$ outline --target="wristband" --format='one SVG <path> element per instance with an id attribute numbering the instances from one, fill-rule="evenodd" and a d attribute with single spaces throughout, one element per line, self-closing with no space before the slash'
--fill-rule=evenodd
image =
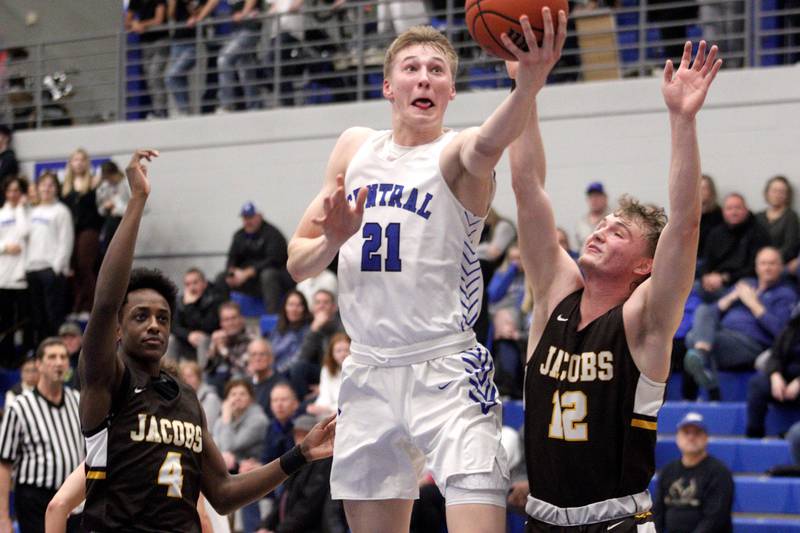
<path id="1" fill-rule="evenodd" d="M 290 476 L 305 465 L 308 462 L 297 444 L 292 449 L 281 456 L 279 460 L 281 468 L 287 476 Z"/>

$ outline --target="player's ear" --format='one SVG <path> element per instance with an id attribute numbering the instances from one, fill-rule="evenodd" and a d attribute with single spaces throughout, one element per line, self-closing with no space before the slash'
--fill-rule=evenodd
<path id="1" fill-rule="evenodd" d="M 456 86 L 454 80 L 451 86 L 449 98 L 452 102 L 456 96 Z"/>
<path id="2" fill-rule="evenodd" d="M 388 78 L 384 78 L 383 85 L 383 97 L 392 102 L 394 101 L 394 96 L 390 81 Z"/>
<path id="3" fill-rule="evenodd" d="M 634 273 L 638 276 L 647 276 L 651 274 L 652 270 L 653 262 L 653 258 L 647 257 L 640 259 L 634 269 Z"/>

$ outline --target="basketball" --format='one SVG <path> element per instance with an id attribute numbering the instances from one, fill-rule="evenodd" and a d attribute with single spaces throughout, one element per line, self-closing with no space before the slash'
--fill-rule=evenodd
<path id="1" fill-rule="evenodd" d="M 537 38 L 537 42 L 541 45 L 544 32 L 544 26 L 541 12 L 543 7 L 550 7 L 555 31 L 558 27 L 558 11 L 562 10 L 568 14 L 568 5 L 567 0 L 467 0 L 465 6 L 465 16 L 468 29 L 472 37 L 485 51 L 494 56 L 506 60 L 516 60 L 515 56 L 502 44 L 501 33 L 507 33 L 513 42 L 522 49 L 527 49 L 522 28 L 519 22 L 520 15 L 526 14 Z"/>

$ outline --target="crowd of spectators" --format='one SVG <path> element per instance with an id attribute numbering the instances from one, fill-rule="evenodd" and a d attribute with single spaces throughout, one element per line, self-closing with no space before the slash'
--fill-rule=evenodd
<path id="1" fill-rule="evenodd" d="M 266 93 L 280 91 L 280 106 L 291 106 L 298 102 L 295 87 L 301 85 L 312 91 L 326 89 L 332 101 L 355 99 L 356 65 L 361 61 L 368 67 L 379 67 L 382 61 L 381 47 L 393 36 L 414 25 L 445 23 L 447 7 L 456 8 L 452 16 L 457 28 L 453 36 L 465 58 L 481 56 L 463 25 L 462 3 L 439 0 L 391 0 L 376 2 L 377 6 L 351 6 L 344 0 L 279 0 L 271 3 L 260 0 L 131 0 L 126 11 L 124 28 L 137 37 L 142 75 L 150 101 L 142 105 L 153 117 L 165 117 L 169 108 L 167 96 L 171 95 L 178 116 L 191 113 L 190 75 L 200 57 L 206 57 L 206 81 L 201 101 L 195 103 L 204 113 L 264 108 Z M 745 2 L 733 0 L 719 4 L 670 0 L 649 0 L 645 6 L 645 22 L 653 26 L 663 44 L 653 46 L 647 55 L 658 61 L 663 57 L 678 58 L 682 54 L 683 44 L 698 27 L 705 39 L 718 44 L 726 51 L 726 65 L 738 66 L 744 65 Z M 580 57 L 573 19 L 560 70 L 556 68 L 552 81 L 571 81 L 580 78 Z M 568 2 L 572 14 L 601 8 L 637 9 L 636 4 L 607 0 L 576 0 Z M 781 38 L 788 49 L 800 41 L 800 16 L 789 13 L 778 18 L 788 33 Z M 363 60 L 358 59 L 354 43 L 358 34 L 363 36 Z M 790 63 L 797 62 L 800 56 L 790 51 L 780 60 Z M 783 0 L 777 8 L 792 9 L 796 0 Z M 273 86 L 275 76 L 279 78 L 279 87 Z"/>
<path id="2" fill-rule="evenodd" d="M 342 366 L 351 346 L 338 313 L 336 276 L 332 269 L 295 287 L 285 270 L 287 240 L 276 227 L 267 222 L 254 204 L 247 201 L 240 211 L 242 226 L 234 233 L 223 272 L 209 276 L 197 267 L 186 270 L 173 321 L 168 359 L 179 363 L 178 374 L 197 391 L 211 431 L 231 471 L 248 471 L 279 456 L 305 434 L 314 420 L 336 411 Z M 713 179 L 703 177 L 703 212 L 696 282 L 684 320 L 689 326 L 674 344 L 688 349 L 677 351 L 676 368 L 683 366 L 684 377 L 707 389 L 710 400 L 726 395 L 718 388 L 717 373 L 719 369 L 752 370 L 761 359 L 748 391 L 748 436 L 762 437 L 764 414 L 770 401 L 800 409 L 800 309 L 796 282 L 800 236 L 790 181 L 778 175 L 764 185 L 765 211 L 751 214 L 744 197 L 733 192 L 718 202 Z M 65 348 L 69 363 L 61 376 L 69 388 L 80 389 L 75 370 L 82 341 L 81 325 L 91 302 L 99 260 L 119 221 L 129 194 L 124 177 L 113 162 L 104 163 L 99 176 L 91 175 L 88 153 L 77 149 L 70 158 L 63 187 L 55 173 L 45 172 L 33 184 L 14 174 L 3 181 L 4 202 L 0 211 L 0 295 L 3 305 L 2 365 L 22 369 L 22 382 L 7 395 L 7 401 L 37 385 L 37 366 L 29 357 L 32 349 L 54 335 Z M 534 303 L 520 261 L 514 224 L 491 210 L 478 251 L 485 277 L 484 290 L 485 329 L 477 328 L 480 341 L 493 350 L 498 388 L 504 396 L 521 399 L 528 326 Z M 289 480 L 274 496 L 246 507 L 240 515 L 244 531 L 332 531 L 345 527 L 341 507 L 331 501 L 326 476 L 331 465 L 323 462 Z M 576 220 L 575 231 L 584 236 L 612 209 L 602 182 L 591 182 L 585 190 L 587 213 Z M 275 317 L 263 330 L 258 317 L 245 316 L 236 294 L 259 301 L 259 313 Z M 430 501 L 417 507 L 433 521 L 442 503 L 423 481 Z M 559 229 L 560 243 L 574 259 L 579 255 L 570 245 L 569 232 Z M 788 433 L 800 460 L 800 424 Z M 325 509 L 325 513 L 308 513 L 308 509 Z"/>

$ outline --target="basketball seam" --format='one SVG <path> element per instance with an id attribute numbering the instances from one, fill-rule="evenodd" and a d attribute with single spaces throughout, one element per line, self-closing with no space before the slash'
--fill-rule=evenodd
<path id="1" fill-rule="evenodd" d="M 486 22 L 483 17 L 483 10 L 480 5 L 481 0 L 476 0 L 476 4 L 478 8 L 478 15 L 485 28 L 486 31 L 495 43 L 503 50 L 504 50 L 509 54 L 513 56 L 510 50 L 509 50 L 503 45 L 502 41 L 498 41 L 498 40 L 493 33 L 489 28 Z"/>

